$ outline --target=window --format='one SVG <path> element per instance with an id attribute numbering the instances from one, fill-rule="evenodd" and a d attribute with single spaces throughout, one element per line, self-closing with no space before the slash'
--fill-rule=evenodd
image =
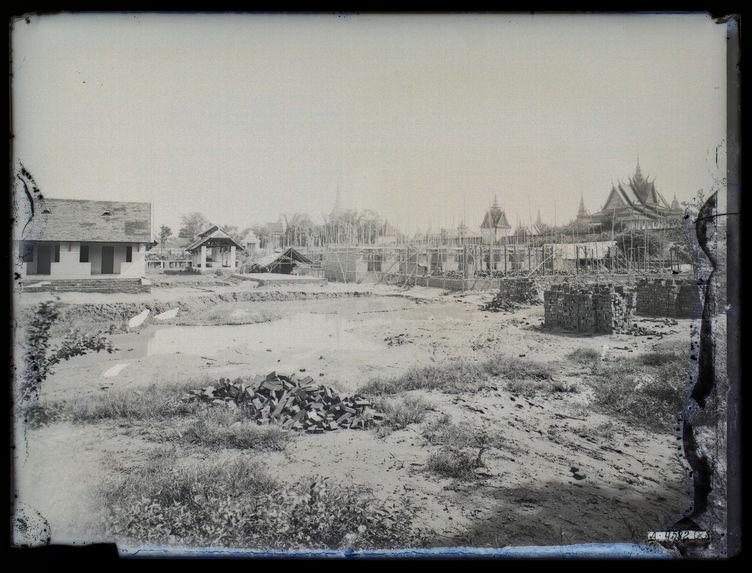
<path id="1" fill-rule="evenodd" d="M 126 246 L 126 262 L 132 262 L 132 257 L 133 247 L 131 246 Z"/>
<path id="2" fill-rule="evenodd" d="M 87 245 L 81 245 L 80 250 L 79 262 L 84 263 L 89 262 L 89 246 Z"/>
<path id="3" fill-rule="evenodd" d="M 367 260 L 367 270 L 371 272 L 381 272 L 382 260 L 381 254 L 373 253 L 369 253 Z"/>
<path id="4" fill-rule="evenodd" d="M 60 262 L 60 246 L 61 245 L 57 244 L 54 249 L 54 262 L 56 263 Z"/>

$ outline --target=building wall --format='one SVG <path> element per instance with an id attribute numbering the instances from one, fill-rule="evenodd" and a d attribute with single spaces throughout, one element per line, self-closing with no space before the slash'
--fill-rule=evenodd
<path id="1" fill-rule="evenodd" d="M 71 242 L 61 242 L 59 243 L 48 243 L 54 251 L 55 245 L 59 245 L 59 261 L 54 263 L 54 254 L 50 267 L 50 275 L 43 275 L 52 278 L 83 278 L 93 276 L 105 276 L 137 278 L 146 275 L 146 245 L 142 243 L 125 244 L 121 243 L 110 244 Z M 114 246 L 113 275 L 102 275 L 102 246 Z M 33 246 L 33 260 L 25 263 L 26 275 L 36 275 L 38 271 L 37 265 L 39 254 L 39 244 Z M 80 253 L 82 244 L 89 247 L 89 262 L 80 262 Z M 132 246 L 132 262 L 126 262 L 126 246 Z"/>
<path id="2" fill-rule="evenodd" d="M 81 243 L 75 242 L 64 242 L 60 244 L 60 257 L 59 262 L 52 262 L 50 268 L 50 276 L 54 278 L 60 277 L 71 278 L 85 277 L 90 275 L 89 263 L 82 263 L 79 261 L 80 255 L 80 247 Z"/>

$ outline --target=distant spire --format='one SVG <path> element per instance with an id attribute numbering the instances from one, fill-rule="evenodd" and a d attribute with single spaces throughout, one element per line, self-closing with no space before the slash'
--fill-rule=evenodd
<path id="1" fill-rule="evenodd" d="M 540 209 L 538 209 L 537 213 L 536 226 L 540 227 L 542 224 Z"/>
<path id="2" fill-rule="evenodd" d="M 587 216 L 587 213 L 584 206 L 584 196 L 581 192 L 581 196 L 579 204 L 578 212 L 577 216 L 581 218 Z"/>
<path id="3" fill-rule="evenodd" d="M 337 188 L 334 208 L 333 208 L 330 215 L 334 218 L 338 217 L 343 214 L 342 201 L 342 190 L 341 179 L 337 184 Z"/>
<path id="4" fill-rule="evenodd" d="M 496 193 L 494 196 L 494 200 L 492 206 L 493 209 L 499 209 L 498 199 Z"/>
<path id="5" fill-rule="evenodd" d="M 639 182 L 643 181 L 643 177 L 641 171 L 639 161 L 639 154 L 638 154 L 637 158 L 636 171 L 635 169 L 634 180 L 638 182 Z"/>

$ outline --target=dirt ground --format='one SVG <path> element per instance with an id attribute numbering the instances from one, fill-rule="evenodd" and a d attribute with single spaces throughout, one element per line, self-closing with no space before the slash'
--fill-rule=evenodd
<path id="1" fill-rule="evenodd" d="M 581 336 L 543 331 L 543 304 L 522 307 L 514 312 L 492 313 L 479 309 L 494 293 L 447 293 L 436 289 L 334 284 L 297 286 L 309 292 L 360 291 L 368 296 L 307 300 L 226 303 L 221 310 L 238 319 L 265 313 L 274 319 L 258 323 L 206 326 L 180 324 L 181 316 L 164 324 L 153 321 L 135 331 L 111 336 L 116 352 L 89 354 L 59 364 L 44 385 L 42 397 L 82 400 L 120 388 L 140 389 L 154 382 L 192 378 L 205 380 L 277 372 L 310 376 L 344 394 L 353 393 L 372 377 L 398 375 L 415 366 L 450 364 L 457 359 L 480 360 L 496 353 L 563 366 L 554 378 L 577 387 L 578 391 L 520 397 L 500 383 L 475 392 L 451 393 L 421 390 L 410 392 L 432 405 L 424 422 L 382 435 L 372 430 L 346 430 L 298 436 L 280 453 L 241 452 L 261 460 L 273 476 L 291 484 L 316 475 L 324 482 L 364 485 L 386 500 L 406 495 L 415 506 L 413 528 L 426 533 L 435 546 L 476 546 L 553 545 L 593 542 L 645 542 L 648 530 L 659 530 L 686 509 L 686 476 L 678 456 L 675 435 L 652 432 L 596 411 L 583 375 L 565 359 L 574 349 L 595 349 L 607 362 L 651 350 L 659 340 L 689 341 L 689 321 L 679 321 L 661 337 L 617 335 Z M 76 423 L 72 420 L 29 429 L 17 444 L 16 499 L 48 522 L 53 543 L 82 543 L 104 540 L 93 490 L 113 472 L 114 462 L 137 465 L 158 443 L 123 422 Z M 427 442 L 422 430 L 439 420 L 502 431 L 505 445 L 485 452 L 482 466 L 469 481 L 440 477 L 426 471 L 426 459 L 438 447 Z M 151 295 L 59 295 L 64 304 L 116 301 L 184 300 L 206 291 L 275 288 L 228 284 L 204 285 L 156 285 Z M 36 304 L 46 295 L 36 294 L 20 298 L 18 305 Z M 117 375 L 103 375 L 117 365 Z"/>

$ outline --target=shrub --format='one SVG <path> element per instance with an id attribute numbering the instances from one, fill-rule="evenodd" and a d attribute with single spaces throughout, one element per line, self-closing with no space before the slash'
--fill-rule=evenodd
<path id="1" fill-rule="evenodd" d="M 19 403 L 24 412 L 26 422 L 37 418 L 39 394 L 44 380 L 53 373 L 54 366 L 60 362 L 76 356 L 104 350 L 111 353 L 114 349 L 104 333 L 100 331 L 88 334 L 75 329 L 67 331 L 58 347 L 50 348 L 50 338 L 52 329 L 61 314 L 56 302 L 50 301 L 39 304 L 26 329 L 25 336 L 20 340 L 24 351 L 24 372 L 20 379 L 20 388 Z"/>
<path id="2" fill-rule="evenodd" d="M 422 398 L 418 396 L 404 396 L 406 397 L 388 399 L 383 397 L 373 402 L 373 407 L 382 412 L 386 415 L 386 421 L 389 426 L 394 429 L 404 428 L 410 424 L 422 422 L 425 417 L 425 412 L 431 409 L 431 405 Z"/>

